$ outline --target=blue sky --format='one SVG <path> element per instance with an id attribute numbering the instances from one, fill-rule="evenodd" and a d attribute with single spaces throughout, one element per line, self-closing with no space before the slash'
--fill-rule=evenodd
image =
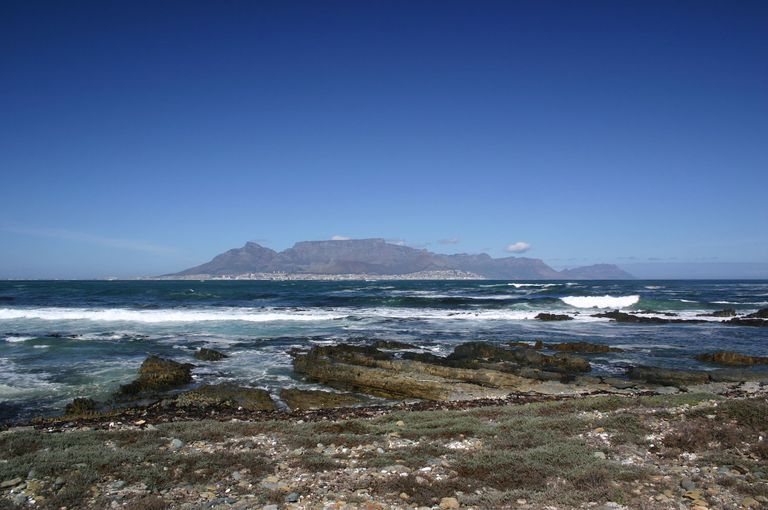
<path id="1" fill-rule="evenodd" d="M 508 246 L 559 267 L 602 262 L 768 262 L 768 199 L 768 3 L 695 1 L 685 2 L 404 2 L 8 2 L 0 2 L 0 277 L 76 277 L 156 274 L 190 267 L 251 239 L 281 250 L 300 240 L 345 237 L 383 237 L 442 252 L 485 252 L 504 257 Z"/>

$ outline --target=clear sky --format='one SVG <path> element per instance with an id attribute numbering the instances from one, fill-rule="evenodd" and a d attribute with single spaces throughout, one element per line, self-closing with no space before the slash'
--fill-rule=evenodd
<path id="1" fill-rule="evenodd" d="M 495 256 L 509 255 L 507 247 L 558 267 L 603 262 L 768 262 L 768 1 L 480 1 L 137 2 L 5 0 L 0 11 L 0 277 L 75 277 L 154 274 L 180 270 L 251 239 L 281 250 L 300 240 L 379 236 L 443 252 L 487 252 Z"/>

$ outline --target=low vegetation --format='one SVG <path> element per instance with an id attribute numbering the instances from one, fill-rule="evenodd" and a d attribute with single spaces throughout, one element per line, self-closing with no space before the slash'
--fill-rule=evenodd
<path id="1" fill-rule="evenodd" d="M 768 502 L 768 440 L 768 402 L 763 398 L 724 400 L 707 395 L 684 394 L 664 397 L 600 397 L 521 405 L 493 406 L 450 411 L 394 412 L 370 419 L 303 422 L 192 421 L 163 424 L 105 424 L 103 429 L 10 430 L 0 434 L 0 481 L 5 482 L 0 503 L 4 508 L 202 508 L 258 508 L 270 504 L 308 508 L 337 501 L 374 508 L 438 507 L 444 497 L 456 498 L 462 507 L 489 508 L 569 508 L 610 501 L 633 508 L 666 508 L 696 501 L 712 507 L 758 507 Z"/>

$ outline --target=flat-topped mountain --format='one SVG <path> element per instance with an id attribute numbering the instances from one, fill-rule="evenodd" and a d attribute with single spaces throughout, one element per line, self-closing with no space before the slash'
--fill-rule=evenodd
<path id="1" fill-rule="evenodd" d="M 382 239 L 357 239 L 353 240 L 311 241 L 298 242 L 293 247 L 280 252 L 249 242 L 240 248 L 229 250 L 215 257 L 209 262 L 169 276 L 209 275 L 214 276 L 240 275 L 250 273 L 279 273 L 325 275 L 356 274 L 387 275 L 404 275 L 427 271 L 456 270 L 479 275 L 491 279 L 630 279 L 634 277 L 616 266 L 606 264 L 556 271 L 539 259 L 520 257 L 493 258 L 486 254 L 462 254 L 446 255 L 386 242 Z"/>

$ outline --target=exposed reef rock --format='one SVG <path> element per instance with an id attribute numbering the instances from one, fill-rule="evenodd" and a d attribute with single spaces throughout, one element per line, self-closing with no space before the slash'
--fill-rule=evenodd
<path id="1" fill-rule="evenodd" d="M 701 354 L 694 357 L 699 361 L 715 363 L 724 365 L 739 366 L 745 366 L 761 364 L 768 364 L 768 357 L 752 356 L 730 351 L 717 351 L 719 352 Z"/>
<path id="2" fill-rule="evenodd" d="M 254 411 L 259 410 L 272 410 L 276 407 L 268 392 L 262 389 L 248 388 L 226 383 L 214 385 L 205 385 L 190 391 L 180 394 L 175 400 L 177 407 L 222 407 L 241 408 Z"/>
<path id="3" fill-rule="evenodd" d="M 628 368 L 627 374 L 630 379 L 644 381 L 648 383 L 657 384 L 665 386 L 685 386 L 695 384 L 703 384 L 710 381 L 710 377 L 708 373 L 704 371 L 674 370 L 655 367 L 640 366 Z"/>
<path id="4" fill-rule="evenodd" d="M 87 415 L 93 413 L 97 410 L 97 403 L 93 399 L 87 398 L 75 398 L 72 402 L 66 405 L 64 410 L 64 414 L 74 416 Z"/>
<path id="5" fill-rule="evenodd" d="M 703 314 L 698 314 L 698 316 L 703 317 L 716 317 L 720 318 L 735 317 L 737 314 L 734 309 L 725 309 Z"/>
<path id="6" fill-rule="evenodd" d="M 736 318 L 723 322 L 727 324 L 739 326 L 764 327 L 768 327 L 768 320 L 764 319 L 756 318 Z"/>
<path id="7" fill-rule="evenodd" d="M 197 359 L 203 361 L 219 361 L 223 359 L 230 357 L 225 354 L 215 350 L 207 348 L 202 348 L 197 350 L 194 356 Z"/>
<path id="8" fill-rule="evenodd" d="M 763 308 L 754 313 L 747 315 L 746 318 L 755 319 L 768 319 L 768 308 Z"/>
<path id="9" fill-rule="evenodd" d="M 373 343 L 372 347 L 379 349 L 397 350 L 408 349 L 415 349 L 419 348 L 415 345 L 403 342 L 390 340 L 378 340 Z"/>
<path id="10" fill-rule="evenodd" d="M 534 318 L 542 321 L 564 321 L 573 320 L 573 317 L 563 314 L 540 313 Z"/>
<path id="11" fill-rule="evenodd" d="M 369 399 L 357 395 L 346 393 L 336 393 L 327 391 L 311 390 L 304 390 L 296 388 L 287 388 L 282 390 L 279 395 L 281 400 L 292 410 L 298 410 L 321 409 L 352 406 L 365 403 L 370 403 Z"/>
<path id="12" fill-rule="evenodd" d="M 139 377 L 132 382 L 120 387 L 116 396 L 121 397 L 130 397 L 145 393 L 159 392 L 180 387 L 192 382 L 191 369 L 195 366 L 188 363 L 180 363 L 153 355 L 148 357 L 142 364 L 139 370 Z"/>
<path id="13" fill-rule="evenodd" d="M 547 356 L 530 349 L 506 349 L 482 342 L 472 342 L 457 346 L 453 353 L 445 358 L 426 353 L 403 352 L 401 357 L 369 347 L 344 345 L 315 347 L 307 353 L 294 353 L 294 369 L 297 374 L 333 387 L 392 399 L 415 398 L 430 400 L 456 400 L 474 398 L 503 396 L 511 392 L 539 391 L 549 393 L 564 393 L 586 391 L 584 387 L 576 388 L 562 383 L 577 381 L 577 374 L 591 370 L 587 360 L 566 354 Z"/>
<path id="14" fill-rule="evenodd" d="M 558 351 L 590 353 L 624 352 L 623 349 L 600 344 L 596 344 L 587 342 L 565 342 L 567 343 L 551 344 L 543 344 L 543 348 Z"/>
<path id="15" fill-rule="evenodd" d="M 469 342 L 456 347 L 452 354 L 448 356 L 448 360 L 474 363 L 478 360 L 485 360 L 495 362 L 503 361 L 516 363 L 525 366 L 532 366 L 560 372 L 587 372 L 591 370 L 588 360 L 567 354 L 557 354 L 553 356 L 548 356 L 540 353 L 533 349 L 527 348 L 504 349 L 484 342 Z"/>
<path id="16" fill-rule="evenodd" d="M 645 317 L 616 310 L 609 312 L 605 312 L 592 315 L 592 317 L 605 318 L 613 319 L 614 321 L 622 323 L 656 324 L 688 323 L 702 323 L 707 321 L 694 319 L 669 319 L 658 317 Z"/>

